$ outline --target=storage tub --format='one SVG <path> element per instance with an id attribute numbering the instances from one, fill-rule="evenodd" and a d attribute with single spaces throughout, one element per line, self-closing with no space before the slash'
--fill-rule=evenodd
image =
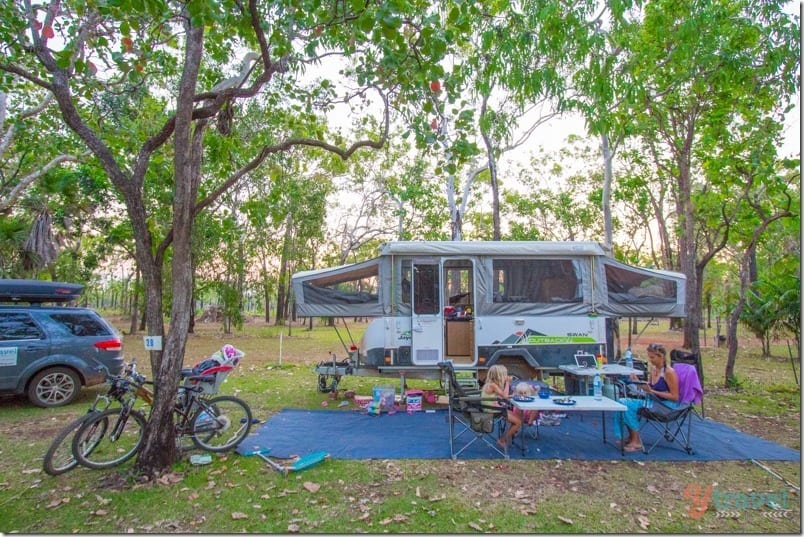
<path id="1" fill-rule="evenodd" d="M 372 396 L 354 395 L 354 401 L 360 408 L 365 409 L 367 408 L 369 404 L 374 400 Z"/>
<path id="2" fill-rule="evenodd" d="M 373 389 L 373 400 L 379 403 L 381 408 L 392 410 L 394 405 L 395 391 L 394 386 L 375 386 Z"/>

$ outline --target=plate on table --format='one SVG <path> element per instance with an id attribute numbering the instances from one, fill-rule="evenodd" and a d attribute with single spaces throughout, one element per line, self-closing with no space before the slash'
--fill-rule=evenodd
<path id="1" fill-rule="evenodd" d="M 566 406 L 570 406 L 574 405 L 578 402 L 574 400 L 569 398 L 554 398 L 553 401 L 556 404 Z"/>
<path id="2" fill-rule="evenodd" d="M 521 402 L 525 403 L 532 402 L 536 399 L 534 397 L 525 395 L 516 395 L 512 397 L 512 399 L 517 402 Z"/>

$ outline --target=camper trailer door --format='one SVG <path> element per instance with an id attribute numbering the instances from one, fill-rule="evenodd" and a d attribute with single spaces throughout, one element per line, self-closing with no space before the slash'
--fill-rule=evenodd
<path id="1" fill-rule="evenodd" d="M 440 294 L 440 269 L 438 261 L 434 260 L 413 261 L 411 340 L 412 364 L 419 365 L 436 364 L 440 359 L 443 341 L 442 332 L 442 310 Z"/>

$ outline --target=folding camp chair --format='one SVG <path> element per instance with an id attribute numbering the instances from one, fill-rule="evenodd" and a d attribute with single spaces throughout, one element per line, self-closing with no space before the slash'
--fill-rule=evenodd
<path id="1" fill-rule="evenodd" d="M 447 391 L 450 450 L 452 459 L 456 459 L 465 450 L 479 440 L 505 458 L 509 458 L 507 448 L 503 449 L 497 443 L 498 436 L 495 435 L 495 431 L 499 434 L 503 422 L 507 420 L 508 405 L 506 400 L 495 398 L 482 397 L 480 390 L 468 387 L 460 383 L 456 377 L 454 367 L 451 361 L 446 361 L 439 364 Z M 457 440 L 466 433 L 470 433 L 472 438 L 458 449 Z M 495 406 L 500 402 L 504 406 Z"/>
<path id="2" fill-rule="evenodd" d="M 689 454 L 693 453 L 691 442 L 691 428 L 693 417 L 700 417 L 695 410 L 695 405 L 702 403 L 702 390 L 696 368 L 689 364 L 679 363 L 672 366 L 678 375 L 679 389 L 679 407 L 673 408 L 668 406 L 656 396 L 648 394 L 649 398 L 653 403 L 649 406 L 639 408 L 637 413 L 644 421 L 640 429 L 650 426 L 661 434 L 648 448 L 643 435 L 643 453 L 650 453 L 663 439 L 671 443 L 678 443 Z"/>
<path id="3" fill-rule="evenodd" d="M 645 392 L 639 388 L 639 384 L 632 383 L 629 376 L 621 376 L 614 379 L 615 393 L 615 399 L 618 400 L 625 397 L 634 398 L 645 398 Z M 635 359 L 633 361 L 633 368 L 643 372 L 642 379 L 647 378 L 648 370 L 648 365 L 646 361 Z M 625 360 L 617 361 L 618 365 L 626 365 Z"/>
<path id="4" fill-rule="evenodd" d="M 703 386 L 704 382 L 704 376 L 702 363 L 700 353 L 693 353 L 677 349 L 670 350 L 671 365 L 675 368 L 675 365 L 679 363 L 695 365 L 700 385 Z M 701 395 L 701 416 L 705 417 L 703 397 Z"/>

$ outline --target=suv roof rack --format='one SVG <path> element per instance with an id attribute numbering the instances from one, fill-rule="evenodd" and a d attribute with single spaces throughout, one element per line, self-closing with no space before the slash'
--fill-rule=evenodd
<path id="1" fill-rule="evenodd" d="M 23 302 L 34 304 L 49 302 L 61 303 L 73 301 L 79 298 L 84 286 L 80 284 L 24 279 L 0 279 L 0 302 Z"/>

